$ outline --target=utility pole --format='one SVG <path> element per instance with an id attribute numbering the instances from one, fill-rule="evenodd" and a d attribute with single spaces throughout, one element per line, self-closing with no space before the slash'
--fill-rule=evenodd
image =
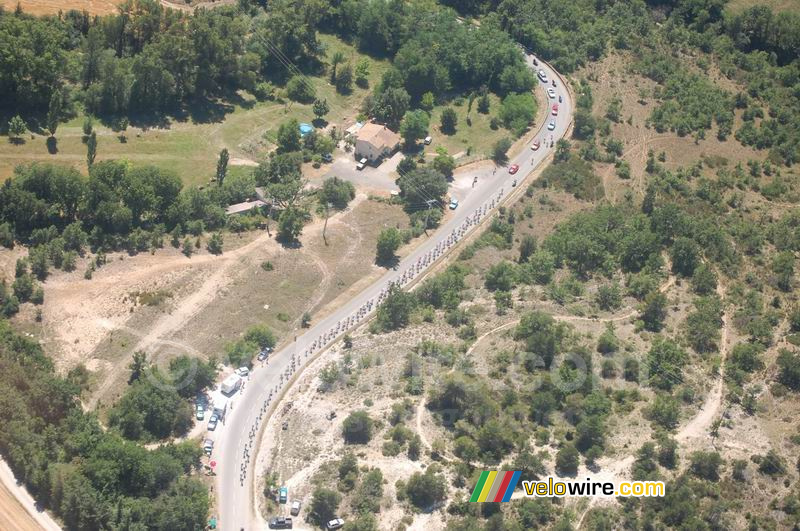
<path id="1" fill-rule="evenodd" d="M 325 245 L 327 246 L 328 244 L 326 236 L 326 232 L 327 224 L 329 216 L 329 210 L 332 205 L 330 204 L 332 203 L 325 203 L 324 207 L 325 215 L 325 221 L 323 229 L 323 237 Z"/>
<path id="2" fill-rule="evenodd" d="M 427 207 L 427 211 L 426 220 L 424 228 L 424 232 L 428 237 L 428 231 L 427 233 L 429 223 L 430 213 L 432 207 L 435 202 L 435 200 L 428 200 L 426 201 Z"/>

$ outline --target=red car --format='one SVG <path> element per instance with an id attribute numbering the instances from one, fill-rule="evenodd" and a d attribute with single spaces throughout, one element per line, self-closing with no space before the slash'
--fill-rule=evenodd
<path id="1" fill-rule="evenodd" d="M 531 147 L 531 149 L 535 151 L 539 149 L 540 145 L 540 141 L 539 139 L 535 139 L 532 144 Z"/>
<path id="2" fill-rule="evenodd" d="M 509 170 L 508 170 L 510 174 L 516 174 L 519 169 L 519 165 L 515 164 L 513 164 L 509 166 Z"/>
<path id="3" fill-rule="evenodd" d="M 558 104 L 554 104 L 552 107 L 552 114 L 553 116 L 557 116 L 558 114 Z"/>

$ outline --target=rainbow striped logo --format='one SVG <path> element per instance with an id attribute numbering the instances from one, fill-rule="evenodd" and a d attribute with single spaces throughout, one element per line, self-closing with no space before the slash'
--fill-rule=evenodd
<path id="1" fill-rule="evenodd" d="M 470 498 L 469 502 L 509 502 L 521 475 L 521 471 L 483 471 Z"/>

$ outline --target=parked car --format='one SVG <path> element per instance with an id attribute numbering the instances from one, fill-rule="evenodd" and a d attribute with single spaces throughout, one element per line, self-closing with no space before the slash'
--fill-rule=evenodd
<path id="1" fill-rule="evenodd" d="M 540 147 L 540 141 L 538 138 L 534 140 L 531 145 L 531 149 L 535 151 L 539 149 Z"/>
<path id="2" fill-rule="evenodd" d="M 550 99 L 555 99 L 556 97 L 556 93 L 554 89 L 552 88 L 548 88 L 547 91 L 547 93 Z"/>
<path id="3" fill-rule="evenodd" d="M 509 174 L 516 174 L 519 169 L 519 165 L 517 164 L 514 164 L 510 165 L 508 170 Z"/>
<path id="4" fill-rule="evenodd" d="M 241 367 L 236 370 L 237 374 L 242 377 L 247 377 L 250 371 L 251 370 L 247 367 Z"/>
<path id="5" fill-rule="evenodd" d="M 367 162 L 367 158 L 363 158 L 359 160 L 356 166 L 357 171 L 358 170 L 363 170 L 366 166 Z"/>
<path id="6" fill-rule="evenodd" d="M 210 418 L 208 424 L 208 429 L 209 431 L 213 431 L 217 428 L 218 418 L 216 414 L 213 414 Z"/>
<path id="7" fill-rule="evenodd" d="M 559 107 L 558 104 L 554 104 L 552 107 L 552 109 L 551 113 L 553 116 L 557 116 Z"/>
<path id="8" fill-rule="evenodd" d="M 201 404 L 197 404 L 196 409 L 196 419 L 200 421 L 204 420 L 205 410 L 204 406 Z"/>
<path id="9" fill-rule="evenodd" d="M 301 504 L 300 500 L 294 500 L 291 505 L 291 509 L 290 511 L 291 515 L 295 516 L 299 515 L 299 513 L 301 508 Z"/>
<path id="10" fill-rule="evenodd" d="M 424 145 L 430 145 L 432 142 L 432 137 L 430 136 L 426 136 L 424 139 Z"/>
<path id="11" fill-rule="evenodd" d="M 292 529 L 293 525 L 292 518 L 288 517 L 273 517 L 269 522 L 269 529 Z"/>
<path id="12" fill-rule="evenodd" d="M 555 129 L 555 120 L 551 120 L 548 124 L 548 130 L 552 130 L 551 131 Z"/>
<path id="13" fill-rule="evenodd" d="M 459 205 L 459 201 L 457 199 L 453 198 L 450 200 L 449 207 L 451 210 L 455 210 L 458 206 Z"/>
<path id="14" fill-rule="evenodd" d="M 269 355 L 269 352 L 265 350 L 261 350 L 258 356 L 257 357 L 258 361 L 263 361 L 267 359 Z"/>
<path id="15" fill-rule="evenodd" d="M 344 525 L 344 520 L 340 518 L 336 518 L 328 522 L 326 528 L 330 531 L 330 530 L 334 530 L 342 528 Z"/>
<path id="16" fill-rule="evenodd" d="M 203 450 L 204 450 L 206 454 L 210 456 L 213 450 L 214 444 L 213 440 L 209 439 L 205 439 L 203 446 Z"/>
<path id="17" fill-rule="evenodd" d="M 288 488 L 284 486 L 281 486 L 279 490 L 279 503 L 283 504 L 287 502 L 288 498 Z"/>
<path id="18" fill-rule="evenodd" d="M 326 153 L 321 155 L 321 158 L 324 162 L 329 163 L 333 161 L 333 157 L 331 153 Z"/>

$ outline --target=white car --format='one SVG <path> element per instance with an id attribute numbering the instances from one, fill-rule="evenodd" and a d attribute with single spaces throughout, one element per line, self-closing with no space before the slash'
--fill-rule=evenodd
<path id="1" fill-rule="evenodd" d="M 548 130 L 554 130 L 556 125 L 555 122 L 555 120 L 551 120 L 548 124 Z"/>
<path id="2" fill-rule="evenodd" d="M 291 505 L 290 514 L 294 516 L 300 515 L 299 514 L 301 507 L 301 502 L 298 500 L 294 500 Z"/>
<path id="3" fill-rule="evenodd" d="M 430 145 L 432 142 L 432 137 L 430 136 L 426 136 L 423 141 L 425 145 Z"/>
<path id="4" fill-rule="evenodd" d="M 360 159 L 356 166 L 356 169 L 359 170 L 363 170 L 365 167 L 367 163 L 367 159 L 365 158 L 361 158 L 363 159 Z"/>
<path id="5" fill-rule="evenodd" d="M 556 93 L 554 89 L 552 88 L 548 88 L 547 91 L 547 93 L 550 99 L 555 99 L 556 97 Z"/>
<path id="6" fill-rule="evenodd" d="M 340 518 L 337 518 L 332 520 L 327 523 L 326 528 L 329 530 L 334 530 L 342 528 L 344 525 L 344 520 Z"/>
<path id="7" fill-rule="evenodd" d="M 537 74 L 539 78 L 543 83 L 547 83 L 547 76 L 544 70 L 542 69 L 540 69 Z"/>
<path id="8" fill-rule="evenodd" d="M 460 202 L 456 199 L 454 198 L 450 200 L 449 207 L 452 210 L 458 209 L 457 208 Z"/>
<path id="9" fill-rule="evenodd" d="M 242 377 L 247 377 L 250 371 L 248 367 L 241 367 L 236 370 L 237 374 Z"/>
<path id="10" fill-rule="evenodd" d="M 210 418 L 208 424 L 208 429 L 209 431 L 213 431 L 217 428 L 218 418 L 216 414 L 213 414 Z"/>

